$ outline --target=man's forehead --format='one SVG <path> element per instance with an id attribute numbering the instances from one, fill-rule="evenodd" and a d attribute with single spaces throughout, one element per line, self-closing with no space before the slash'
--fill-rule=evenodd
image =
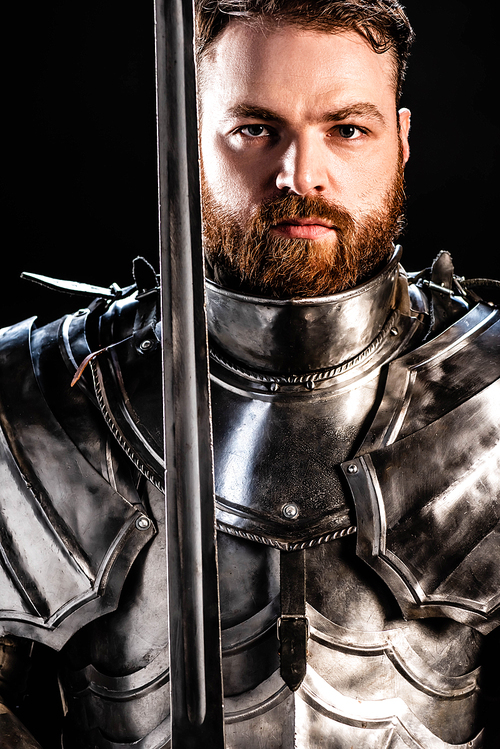
<path id="1" fill-rule="evenodd" d="M 345 101 L 370 99 L 369 93 L 382 90 L 393 93 L 395 89 L 393 52 L 377 54 L 360 34 L 351 31 L 331 32 L 315 31 L 289 24 L 265 23 L 251 23 L 233 19 L 214 44 L 202 65 L 202 91 L 208 89 L 233 107 L 240 100 L 260 96 L 262 106 L 266 106 L 266 96 L 272 98 L 289 95 L 295 98 L 324 99 L 339 97 Z"/>

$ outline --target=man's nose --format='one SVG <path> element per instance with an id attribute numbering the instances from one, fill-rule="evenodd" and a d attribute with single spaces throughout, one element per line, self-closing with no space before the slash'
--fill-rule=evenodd
<path id="1" fill-rule="evenodd" d="M 319 143 L 314 138 L 305 136 L 300 138 L 293 139 L 287 146 L 282 155 L 278 173 L 276 177 L 276 186 L 281 191 L 291 192 L 302 196 L 312 193 L 322 193 L 326 191 L 328 186 L 327 170 L 325 154 Z"/>

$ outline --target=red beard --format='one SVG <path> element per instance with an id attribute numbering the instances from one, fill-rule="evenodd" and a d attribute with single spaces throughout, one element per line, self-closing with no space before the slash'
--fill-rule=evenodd
<path id="1" fill-rule="evenodd" d="M 251 219 L 246 230 L 242 229 L 231 215 L 214 202 L 202 175 L 202 187 L 205 255 L 214 275 L 214 280 L 225 287 L 262 296 L 281 299 L 329 295 L 351 288 L 372 276 L 391 254 L 393 242 L 403 228 L 404 182 L 402 161 L 400 160 L 396 177 L 382 207 L 356 221 L 344 208 L 328 203 L 322 196 L 306 197 L 288 194 L 262 205 Z M 306 219 L 312 217 L 323 218 L 336 228 L 336 240 L 320 240 L 292 239 L 271 234 L 272 227 L 288 219 Z"/>

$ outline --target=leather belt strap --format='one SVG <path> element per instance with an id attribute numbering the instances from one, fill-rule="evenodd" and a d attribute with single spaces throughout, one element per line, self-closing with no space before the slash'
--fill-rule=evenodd
<path id="1" fill-rule="evenodd" d="M 307 664 L 307 643 L 309 635 L 309 624 L 306 614 L 306 550 L 297 551 L 281 551 L 280 559 L 281 614 L 278 623 L 278 636 L 280 640 L 280 667 L 281 677 L 292 691 L 297 690 L 305 677 Z"/>

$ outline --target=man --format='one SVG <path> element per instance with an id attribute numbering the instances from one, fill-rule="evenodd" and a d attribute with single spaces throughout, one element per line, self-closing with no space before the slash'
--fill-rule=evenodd
<path id="1" fill-rule="evenodd" d="M 498 618 L 498 363 L 498 312 L 461 285 L 445 252 L 429 270 L 407 278 L 393 244 L 401 227 L 404 165 L 408 158 L 409 111 L 396 109 L 413 32 L 396 1 L 229 0 L 198 5 L 200 130 L 211 366 L 226 732 L 226 747 L 377 747 L 437 748 L 495 746 L 494 707 L 489 703 L 488 650 Z M 7 746 L 36 746 L 10 711 L 31 638 L 62 650 L 60 676 L 65 712 L 64 747 L 168 747 L 168 669 L 161 477 L 161 396 L 154 271 L 137 260 L 134 286 L 112 303 L 103 297 L 60 322 L 32 331 L 28 322 L 2 332 L 0 380 L 2 391 L 2 547 L 4 722 Z M 106 349 L 93 359 L 72 390 L 68 381 L 87 356 Z"/>

